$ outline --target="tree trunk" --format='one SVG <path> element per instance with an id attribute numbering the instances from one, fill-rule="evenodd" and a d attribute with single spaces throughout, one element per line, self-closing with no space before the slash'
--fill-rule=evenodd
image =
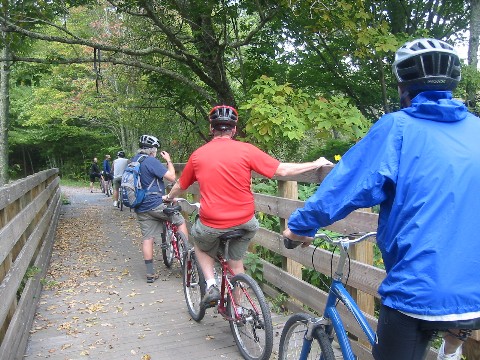
<path id="1" fill-rule="evenodd" d="M 477 69 L 478 61 L 478 54 L 480 31 L 480 0 L 471 0 L 470 34 L 469 42 L 468 55 L 468 63 L 472 68 Z M 476 104 L 476 88 L 473 82 L 470 82 L 467 86 L 467 102 L 470 108 L 475 108 Z"/>
<path id="2" fill-rule="evenodd" d="M 0 187 L 8 183 L 8 135 L 9 113 L 9 80 L 10 74 L 9 65 L 9 52 L 8 45 L 6 41 L 6 35 L 3 31 L 2 35 L 4 43 L 1 53 L 0 70 Z"/>

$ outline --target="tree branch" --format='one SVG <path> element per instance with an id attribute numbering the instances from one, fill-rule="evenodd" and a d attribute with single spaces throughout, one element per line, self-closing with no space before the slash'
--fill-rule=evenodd
<path id="1" fill-rule="evenodd" d="M 191 88 L 205 98 L 210 103 L 214 103 L 215 99 L 211 94 L 194 82 L 180 74 L 167 69 L 149 64 L 136 60 L 119 59 L 114 57 L 103 57 L 101 61 L 103 63 L 109 63 L 113 65 L 124 65 L 139 68 L 153 72 L 159 73 L 182 83 Z M 50 59 L 41 59 L 37 58 L 23 57 L 12 55 L 12 61 L 17 61 L 48 64 L 71 64 L 90 63 L 94 60 L 90 58 Z"/>

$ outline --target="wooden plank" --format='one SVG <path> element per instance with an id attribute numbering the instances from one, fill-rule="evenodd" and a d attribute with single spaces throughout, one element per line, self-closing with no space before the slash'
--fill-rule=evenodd
<path id="1" fill-rule="evenodd" d="M 0 285 L 0 298 L 2 298 L 2 302 L 0 302 L 0 323 L 3 323 L 7 315 L 10 306 L 16 298 L 16 293 L 25 273 L 31 262 L 40 241 L 48 229 L 48 227 L 52 220 L 56 204 L 55 202 L 51 202 L 49 208 L 43 215 L 42 219 L 29 237 L 25 246 L 24 246 L 15 260 L 11 268 Z"/>
<path id="2" fill-rule="evenodd" d="M 2 263 L 11 251 L 20 237 L 26 230 L 33 220 L 51 197 L 55 190 L 59 184 L 59 178 L 49 184 L 49 186 L 32 202 L 23 209 L 5 226 L 0 231 L 0 263 Z"/>
<path id="3" fill-rule="evenodd" d="M 50 170 L 45 170 L 25 178 L 6 185 L 0 188 L 0 209 L 4 208 L 8 205 L 12 203 L 27 193 L 33 188 L 39 184 L 43 182 L 49 182 L 46 180 L 52 177 L 55 177 L 58 172 L 58 169 L 48 169 Z"/>
<path id="4" fill-rule="evenodd" d="M 357 210 L 348 215 L 345 219 L 340 220 L 325 228 L 344 234 L 349 234 L 353 233 L 374 231 L 377 227 L 378 221 L 378 214 Z M 256 211 L 260 211 L 270 215 L 277 216 L 281 218 L 288 219 L 293 211 L 303 206 L 304 202 L 299 200 L 285 199 L 269 195 L 255 193 L 255 207 Z"/>
<path id="5" fill-rule="evenodd" d="M 314 265 L 316 270 L 324 274 L 330 275 L 331 266 L 335 267 L 338 262 L 338 255 L 333 255 L 329 251 L 311 246 L 307 248 L 298 248 L 291 250 L 286 249 L 283 244 L 283 239 L 280 234 L 261 228 L 253 239 L 254 242 L 267 248 L 281 255 L 286 256 L 296 261 L 309 268 L 313 268 L 312 263 L 312 255 Z M 379 297 L 377 291 L 380 284 L 385 277 L 385 271 L 357 261 L 351 260 L 350 264 L 351 268 L 348 283 L 352 286 L 374 296 Z"/>
<path id="6" fill-rule="evenodd" d="M 11 360 L 22 358 L 25 352 L 25 349 L 34 317 L 37 305 L 40 299 L 40 295 L 42 288 L 41 280 L 45 277 L 51 256 L 60 211 L 61 199 L 61 193 L 59 187 L 51 202 L 54 209 L 54 214 L 51 220 L 48 230 L 35 261 L 34 266 L 42 270 L 36 276 L 28 280 L 23 291 L 18 306 L 18 310 L 11 320 L 4 341 L 8 346 L 0 346 L 0 359 Z"/>

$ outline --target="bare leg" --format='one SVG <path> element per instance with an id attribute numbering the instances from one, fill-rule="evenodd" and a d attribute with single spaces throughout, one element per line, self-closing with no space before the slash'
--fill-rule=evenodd
<path id="1" fill-rule="evenodd" d="M 454 354 L 461 345 L 462 347 L 463 341 L 455 337 L 448 333 L 445 333 L 444 337 L 443 338 L 445 341 L 444 352 L 446 355 L 450 354 Z M 453 329 L 452 332 L 456 332 Z"/>
<path id="2" fill-rule="evenodd" d="M 178 226 L 179 231 L 180 231 L 184 234 L 188 241 L 188 231 L 185 221 L 184 223 Z M 194 249 L 197 251 L 197 248 Z"/>
<path id="3" fill-rule="evenodd" d="M 142 247 L 142 249 L 144 260 L 149 260 L 153 259 L 153 249 L 154 239 L 152 238 L 147 239 L 143 240 Z"/>
<path id="4" fill-rule="evenodd" d="M 195 244 L 194 246 L 195 250 L 195 254 L 203 273 L 206 281 L 213 279 L 214 279 L 214 273 L 213 269 L 215 260 L 212 257 L 202 250 Z"/>

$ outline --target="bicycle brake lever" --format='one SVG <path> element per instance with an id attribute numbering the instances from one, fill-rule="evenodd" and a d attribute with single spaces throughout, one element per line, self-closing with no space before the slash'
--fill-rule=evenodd
<path id="1" fill-rule="evenodd" d="M 288 238 L 284 237 L 284 244 L 285 248 L 290 249 L 294 249 L 303 243 L 301 242 L 292 240 Z"/>

